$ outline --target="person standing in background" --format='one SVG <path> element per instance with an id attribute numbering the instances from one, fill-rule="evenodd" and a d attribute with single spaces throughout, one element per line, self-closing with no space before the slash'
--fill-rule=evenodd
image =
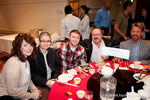
<path id="1" fill-rule="evenodd" d="M 123 5 L 123 12 L 119 14 L 116 20 L 114 27 L 115 32 L 114 35 L 113 39 L 118 41 L 118 43 L 119 45 L 121 41 L 122 41 L 130 39 L 127 37 L 127 33 L 128 21 L 129 15 L 131 15 L 132 11 L 132 2 L 128 1 L 126 1 Z"/>
<path id="2" fill-rule="evenodd" d="M 150 40 L 150 9 L 148 8 L 143 8 L 141 12 L 141 19 L 140 17 L 139 21 L 144 23 L 145 27 L 144 32 L 145 38 L 143 39 Z"/>
<path id="3" fill-rule="evenodd" d="M 110 11 L 109 11 L 111 8 L 112 4 L 112 0 L 105 0 L 104 3 L 104 7 L 101 9 L 97 11 L 94 23 L 96 27 L 103 29 L 104 32 L 103 35 L 107 35 L 111 34 L 111 23 L 110 19 L 111 21 L 110 16 Z"/>
<path id="4" fill-rule="evenodd" d="M 83 5 L 79 7 L 79 10 L 81 14 L 80 19 L 81 20 L 80 23 L 80 30 L 82 38 L 82 40 L 89 39 L 90 34 L 89 27 L 90 27 L 89 24 L 89 16 L 87 15 L 89 10 L 89 8 L 87 6 Z"/>
<path id="5" fill-rule="evenodd" d="M 75 29 L 79 30 L 80 24 L 80 19 L 77 17 L 73 15 L 72 14 L 72 7 L 69 5 L 67 5 L 67 7 L 66 5 L 64 10 L 66 15 L 61 22 L 61 40 L 68 40 L 69 36 L 69 33 L 73 30 Z"/>

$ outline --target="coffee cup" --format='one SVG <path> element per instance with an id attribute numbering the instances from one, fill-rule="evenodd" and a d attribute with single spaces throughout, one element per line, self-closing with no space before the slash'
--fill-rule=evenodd
<path id="1" fill-rule="evenodd" d="M 141 62 L 139 61 L 134 61 L 134 67 L 138 69 L 140 66 Z"/>

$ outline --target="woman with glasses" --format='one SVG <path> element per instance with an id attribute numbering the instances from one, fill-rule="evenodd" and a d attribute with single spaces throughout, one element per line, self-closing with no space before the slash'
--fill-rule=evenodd
<path id="1" fill-rule="evenodd" d="M 11 57 L 8 59 L 3 68 L 1 73 L 0 82 L 0 100 L 11 100 L 15 99 L 20 100 L 28 100 L 30 99 L 39 100 L 42 95 L 41 96 L 41 91 L 38 90 L 32 82 L 31 80 L 30 69 L 30 65 L 28 61 L 28 60 L 32 60 L 35 56 L 36 50 L 36 44 L 33 38 L 29 34 L 25 34 L 23 33 L 18 35 L 17 35 L 15 39 L 12 43 Z"/>
<path id="2" fill-rule="evenodd" d="M 41 34 L 40 32 L 39 39 L 39 46 L 37 48 L 37 55 L 36 60 L 34 60 L 30 61 L 31 67 L 31 76 L 34 83 L 40 90 L 42 90 L 43 95 L 41 99 L 42 100 L 46 100 L 48 99 L 49 91 L 53 84 L 54 84 L 55 80 L 59 74 L 60 73 L 59 69 L 59 65 L 55 50 L 55 49 L 50 48 L 51 40 L 50 34 L 47 32 L 42 32 Z"/>

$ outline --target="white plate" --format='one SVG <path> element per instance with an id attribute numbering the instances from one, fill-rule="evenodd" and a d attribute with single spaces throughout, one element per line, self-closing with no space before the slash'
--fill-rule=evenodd
<path id="1" fill-rule="evenodd" d="M 64 83 L 69 81 L 73 79 L 74 76 L 71 74 L 67 74 L 65 73 L 58 76 L 58 81 L 63 82 L 64 82 Z"/>
<path id="2" fill-rule="evenodd" d="M 142 70 L 143 68 L 142 64 L 141 66 L 140 64 L 138 68 L 133 65 L 135 64 L 130 64 L 130 66 L 129 67 L 133 69 L 135 69 Z"/>
<path id="3" fill-rule="evenodd" d="M 142 100 L 149 100 L 150 97 L 149 92 L 141 89 L 137 91 L 139 92 L 138 93 L 143 99 Z M 146 98 L 147 99 L 145 99 L 145 98 Z"/>
<path id="4" fill-rule="evenodd" d="M 71 69 L 67 71 L 69 72 L 68 73 L 73 75 L 77 75 L 77 71 L 75 69 Z"/>
<path id="5" fill-rule="evenodd" d="M 137 73 L 133 75 L 133 78 L 137 80 L 140 80 L 137 78 L 141 73 Z M 145 74 L 142 74 L 141 77 L 141 78 L 145 76 Z"/>

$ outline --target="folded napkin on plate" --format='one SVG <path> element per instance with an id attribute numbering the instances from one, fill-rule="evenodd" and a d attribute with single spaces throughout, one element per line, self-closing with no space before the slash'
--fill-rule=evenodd
<path id="1" fill-rule="evenodd" d="M 134 92 L 127 92 L 127 97 L 122 99 L 123 100 L 141 100 L 141 97 L 138 93 Z"/>
<path id="2" fill-rule="evenodd" d="M 119 67 L 120 70 L 128 70 L 128 68 L 126 67 Z"/>

